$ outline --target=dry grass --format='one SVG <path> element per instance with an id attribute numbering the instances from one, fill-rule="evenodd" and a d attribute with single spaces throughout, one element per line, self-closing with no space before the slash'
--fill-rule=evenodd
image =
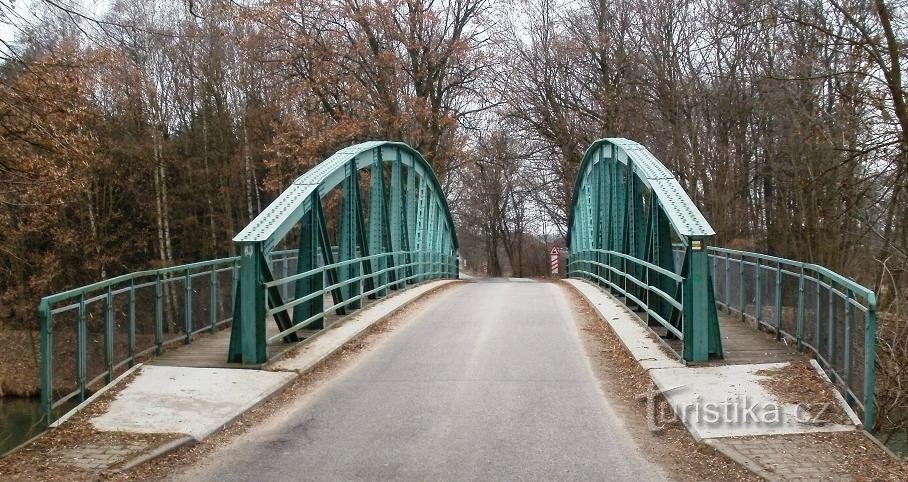
<path id="1" fill-rule="evenodd" d="M 772 369 L 758 370 L 755 374 L 765 377 L 758 382 L 782 403 L 798 405 L 807 411 L 819 423 L 851 424 L 851 420 L 845 413 L 839 404 L 835 390 L 831 385 L 821 378 L 810 363 L 806 361 L 799 360 L 790 362 L 788 366 Z"/>

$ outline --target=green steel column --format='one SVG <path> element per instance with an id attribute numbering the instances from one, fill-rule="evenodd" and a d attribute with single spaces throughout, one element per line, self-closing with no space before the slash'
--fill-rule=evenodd
<path id="1" fill-rule="evenodd" d="M 392 164 L 390 199 L 390 209 L 389 216 L 391 249 L 395 252 L 406 251 L 406 204 L 404 196 L 403 185 L 402 159 L 400 149 L 397 149 L 395 158 Z M 408 263 L 408 256 L 402 255 L 398 255 L 395 259 L 395 266 Z M 396 279 L 399 281 L 407 276 L 406 271 L 408 270 L 398 268 L 396 271 Z M 397 288 L 403 288 L 404 284 L 398 281 Z"/>
<path id="2" fill-rule="evenodd" d="M 434 247 L 435 254 L 436 270 L 439 274 L 436 277 L 444 277 L 444 267 L 442 255 L 442 248 L 445 224 L 443 217 L 443 211 L 439 203 L 437 205 L 436 221 L 435 248 Z"/>
<path id="3" fill-rule="evenodd" d="M 424 249 L 427 253 L 427 259 L 428 265 L 426 271 L 430 274 L 430 278 L 434 277 L 431 273 L 435 272 L 434 259 L 434 255 L 435 229 L 437 228 L 436 219 L 437 206 L 434 197 L 430 195 L 428 202 L 428 220 L 426 225 L 427 229 L 425 245 Z"/>
<path id="4" fill-rule="evenodd" d="M 416 225 L 416 230 L 414 246 L 413 250 L 416 251 L 417 263 L 415 273 L 418 274 L 416 281 L 424 281 L 426 256 L 425 255 L 425 239 L 427 227 L 427 212 L 428 207 L 427 190 L 427 182 L 425 177 L 421 176 L 417 202 Z"/>
<path id="5" fill-rule="evenodd" d="M 386 252 L 385 233 L 387 226 L 387 219 L 385 203 L 384 172 L 381 148 L 375 148 L 373 152 L 373 158 L 371 166 L 369 218 L 369 255 L 376 255 Z M 386 267 L 386 261 L 383 256 L 372 260 L 373 272 L 379 272 Z M 375 289 L 385 285 L 388 277 L 386 273 L 373 276 Z M 375 293 L 378 298 L 387 294 L 384 288 Z"/>
<path id="6" fill-rule="evenodd" d="M 228 358 L 228 362 L 247 364 L 259 364 L 267 361 L 267 351 L 265 331 L 266 301 L 262 275 L 263 271 L 261 264 L 267 262 L 263 255 L 260 243 L 240 243 L 240 268 L 239 279 L 237 284 L 238 294 L 235 304 L 234 321 L 232 328 Z"/>
<path id="7" fill-rule="evenodd" d="M 343 181 L 343 185 L 340 227 L 339 232 L 339 262 L 349 261 L 360 257 L 357 251 L 358 245 L 358 229 L 359 225 L 358 214 L 359 210 L 358 187 L 358 176 L 355 159 L 351 159 L 347 165 L 346 176 Z M 351 280 L 359 276 L 359 268 L 358 263 L 350 263 L 341 267 L 339 271 L 341 282 Z M 342 287 L 341 291 L 344 301 L 360 295 L 360 281 L 354 281 Z M 346 306 L 354 310 L 360 308 L 362 300 L 357 299 Z"/>
<path id="8" fill-rule="evenodd" d="M 684 281 L 684 359 L 693 362 L 707 361 L 711 352 L 715 355 L 721 356 L 722 352 L 718 328 L 718 317 L 716 313 L 715 296 L 712 292 L 712 284 L 709 274 L 709 257 L 707 253 L 707 239 L 689 239 L 686 258 L 687 268 L 687 277 Z"/>
<path id="9" fill-rule="evenodd" d="M 408 230 L 409 243 L 408 246 L 410 251 L 415 251 L 416 243 L 416 239 L 418 231 L 417 226 L 417 211 L 420 200 L 417 196 L 416 174 L 415 161 L 412 156 L 408 167 L 407 178 L 406 198 L 405 202 L 406 218 L 405 224 Z M 415 272 L 412 268 L 410 271 Z"/>
<path id="10" fill-rule="evenodd" d="M 610 250 L 612 237 L 611 231 L 612 219 L 612 200 L 613 196 L 612 187 L 612 166 L 613 162 L 611 158 L 604 155 L 605 148 L 603 147 L 601 152 L 603 156 L 601 161 L 602 165 L 602 169 L 600 175 L 601 202 L 600 209 L 600 249 L 606 250 Z"/>
<path id="11" fill-rule="evenodd" d="M 314 219 L 319 231 L 318 242 L 321 252 L 323 263 L 326 266 L 334 265 L 335 261 L 330 240 L 327 229 L 325 217 L 320 200 L 316 192 L 310 197 L 311 205 L 311 209 L 314 213 Z M 327 279 L 327 284 L 331 286 L 335 285 L 339 282 L 340 276 L 337 268 L 328 268 L 325 273 L 324 279 Z M 340 288 L 334 288 L 332 291 L 332 299 L 334 304 L 341 303 L 344 299 Z M 346 314 L 346 310 L 343 306 L 335 309 L 336 315 L 342 315 Z"/>
<path id="12" fill-rule="evenodd" d="M 595 248 L 599 250 L 603 250 L 607 249 L 608 225 L 609 208 L 608 199 L 609 192 L 608 187 L 609 178 L 605 155 L 605 146 L 599 147 L 598 178 L 598 191 L 597 236 Z M 597 273 L 603 280 L 607 278 L 609 271 L 601 266 L 597 268 Z M 607 255 L 601 252 L 596 255 L 596 261 L 601 264 L 605 264 Z M 598 284 L 605 286 L 608 284 L 601 280 L 597 280 Z"/>
<path id="13" fill-rule="evenodd" d="M 652 252 L 651 257 L 648 261 L 671 272 L 675 272 L 671 234 L 671 230 L 668 218 L 659 202 L 654 200 L 651 206 L 652 213 L 651 218 L 651 240 Z M 665 275 L 655 274 L 656 282 L 652 284 L 665 293 L 675 293 L 674 281 Z M 656 311 L 664 320 L 672 320 L 671 314 L 674 308 L 666 301 L 657 296 Z"/>
<path id="14" fill-rule="evenodd" d="M 600 239 L 601 235 L 601 181 L 602 177 L 601 170 L 601 162 L 596 162 L 592 167 L 590 184 L 592 193 L 591 200 L 591 238 L 590 249 L 595 250 L 600 249 L 601 243 Z M 601 277 L 601 271 L 598 265 L 591 265 L 590 271 L 597 277 Z M 590 259 L 591 262 L 599 262 L 600 258 L 599 253 L 591 252 Z M 597 284 L 601 283 L 596 277 L 592 281 Z M 599 156 L 601 160 L 601 147 Z"/>
<path id="15" fill-rule="evenodd" d="M 310 209 L 304 214 L 300 224 L 300 232 L 297 256 L 297 274 L 307 272 L 318 268 L 318 262 L 320 246 L 320 228 L 314 203 L 320 203 L 317 190 L 310 195 Z M 297 324 L 324 311 L 324 296 L 320 295 L 295 306 L 293 310 L 293 325 Z M 323 289 L 323 274 L 320 272 L 295 281 L 295 298 L 299 299 L 319 291 Z M 320 329 L 324 327 L 324 318 L 322 317 L 306 326 L 312 329 Z"/>

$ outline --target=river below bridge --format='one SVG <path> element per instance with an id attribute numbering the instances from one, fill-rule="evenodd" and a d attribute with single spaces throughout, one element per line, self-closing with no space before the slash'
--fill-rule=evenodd
<path id="1" fill-rule="evenodd" d="M 0 456 L 41 432 L 44 428 L 40 406 L 40 400 L 36 398 L 14 397 L 0 397 Z"/>

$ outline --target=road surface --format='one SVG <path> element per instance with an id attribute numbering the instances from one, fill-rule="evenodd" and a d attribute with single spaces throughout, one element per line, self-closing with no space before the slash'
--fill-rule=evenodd
<path id="1" fill-rule="evenodd" d="M 659 480 L 665 476 L 657 466 L 645 460 L 602 393 L 587 359 L 567 300 L 557 284 L 499 279 L 465 284 L 450 291 L 330 381 L 262 424 L 210 455 L 205 461 L 176 477 L 183 480 L 366 480 L 389 479 L 430 480 L 571 480 Z"/>

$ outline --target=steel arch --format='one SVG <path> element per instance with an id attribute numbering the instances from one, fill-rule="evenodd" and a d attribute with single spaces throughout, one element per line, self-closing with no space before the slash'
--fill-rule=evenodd
<path id="1" fill-rule="evenodd" d="M 456 278 L 458 274 L 456 251 L 458 243 L 452 216 L 440 185 L 431 167 L 418 151 L 401 142 L 369 141 L 340 150 L 299 177 L 233 239 L 240 249 L 240 265 L 228 361 L 257 365 L 267 360 L 267 343 L 274 340 L 297 341 L 301 329 L 323 328 L 325 312 L 333 310 L 340 314 L 360 307 L 364 297 L 374 298 L 418 281 L 439 277 Z M 298 223 L 301 227 L 294 274 L 275 280 L 272 263 L 274 255 L 289 255 L 273 251 Z M 339 185 L 342 191 L 337 247 L 337 262 L 329 236 L 321 200 Z M 364 215 L 358 172 L 369 168 L 368 218 Z M 280 331 L 278 335 L 266 337 L 266 316 L 273 316 Z M 331 293 L 334 305 L 325 309 L 324 293 Z M 385 179 L 384 167 L 390 163 L 390 190 Z M 294 298 L 286 301 L 291 284 Z"/>
<path id="2" fill-rule="evenodd" d="M 612 291 L 625 297 L 627 303 L 645 310 L 650 325 L 662 325 L 670 336 L 683 339 L 682 356 L 689 361 L 703 361 L 711 356 L 722 357 L 722 350 L 707 251 L 707 245 L 715 233 L 671 172 L 642 145 L 624 138 L 607 138 L 595 141 L 584 155 L 576 181 L 569 219 L 568 244 L 570 251 L 568 275 L 587 278 L 609 287 Z M 673 245 L 673 232 L 679 244 Z"/>

